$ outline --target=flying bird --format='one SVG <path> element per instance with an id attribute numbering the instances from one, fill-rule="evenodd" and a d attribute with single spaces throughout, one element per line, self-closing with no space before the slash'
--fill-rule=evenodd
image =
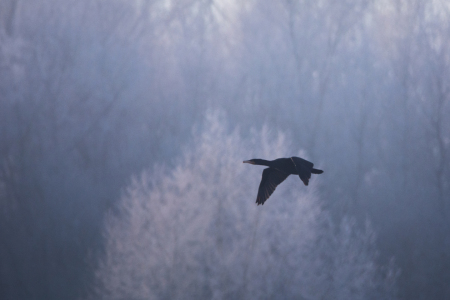
<path id="1" fill-rule="evenodd" d="M 311 178 L 311 174 L 322 174 L 323 170 L 313 168 L 314 164 L 304 159 L 297 157 L 292 157 L 288 158 L 280 158 L 270 161 L 262 159 L 253 159 L 242 162 L 257 165 L 269 166 L 269 168 L 264 169 L 262 175 L 262 179 L 259 186 L 256 203 L 263 205 L 265 202 L 275 190 L 277 186 L 281 183 L 290 175 L 298 175 L 305 185 L 308 186 L 309 180 Z"/>

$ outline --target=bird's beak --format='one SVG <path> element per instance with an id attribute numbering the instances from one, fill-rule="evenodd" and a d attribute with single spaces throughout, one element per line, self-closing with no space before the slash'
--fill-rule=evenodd
<path id="1" fill-rule="evenodd" d="M 248 161 L 243 161 L 243 163 L 255 164 L 254 163 L 254 162 L 250 160 L 246 160 Z"/>

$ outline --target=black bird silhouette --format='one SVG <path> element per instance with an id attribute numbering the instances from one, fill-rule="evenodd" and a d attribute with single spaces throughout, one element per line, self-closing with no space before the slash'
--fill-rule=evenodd
<path id="1" fill-rule="evenodd" d="M 311 173 L 316 174 L 320 174 L 324 171 L 313 168 L 314 164 L 304 159 L 297 157 L 291 157 L 289 158 L 280 158 L 270 161 L 262 159 L 253 159 L 242 162 L 245 163 L 268 166 L 269 168 L 263 169 L 262 178 L 259 188 L 256 203 L 263 205 L 265 202 L 275 190 L 277 186 L 281 183 L 290 175 L 298 175 L 305 185 L 307 186 L 311 177 Z"/>

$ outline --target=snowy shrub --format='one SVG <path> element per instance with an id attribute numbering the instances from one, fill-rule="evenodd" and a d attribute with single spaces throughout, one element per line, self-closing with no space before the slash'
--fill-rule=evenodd
<path id="1" fill-rule="evenodd" d="M 377 265 L 377 253 L 374 243 L 374 234 L 369 225 L 363 230 L 357 230 L 355 222 L 345 218 L 339 226 L 334 226 L 327 213 L 321 208 L 317 193 L 317 181 L 313 178 L 310 186 L 305 187 L 297 176 L 290 176 L 275 192 L 264 206 L 256 206 L 255 200 L 263 168 L 242 163 L 244 159 L 257 158 L 273 159 L 293 155 L 287 139 L 282 133 L 274 134 L 263 128 L 260 132 L 254 131 L 251 139 L 244 140 L 237 130 L 228 133 L 220 112 L 209 112 L 202 132 L 186 150 L 174 169 L 167 171 L 160 167 L 134 178 L 121 200 L 117 211 L 107 216 L 105 226 L 106 247 L 104 257 L 98 264 L 92 298 L 99 299 L 372 299 L 394 299 L 396 271 L 394 267 L 383 268 Z"/>

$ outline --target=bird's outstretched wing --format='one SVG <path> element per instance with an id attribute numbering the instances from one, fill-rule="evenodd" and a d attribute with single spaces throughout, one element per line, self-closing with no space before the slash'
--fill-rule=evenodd
<path id="1" fill-rule="evenodd" d="M 270 196 L 275 190 L 277 186 L 285 180 L 289 175 L 289 174 L 278 170 L 273 168 L 267 168 L 263 170 L 261 183 L 260 184 L 256 201 L 257 204 L 263 204 Z"/>
<path id="2" fill-rule="evenodd" d="M 314 165 L 314 164 L 304 159 L 297 157 L 291 157 L 295 165 L 295 166 L 300 178 L 307 187 L 309 183 L 309 179 L 311 178 L 311 171 Z"/>

